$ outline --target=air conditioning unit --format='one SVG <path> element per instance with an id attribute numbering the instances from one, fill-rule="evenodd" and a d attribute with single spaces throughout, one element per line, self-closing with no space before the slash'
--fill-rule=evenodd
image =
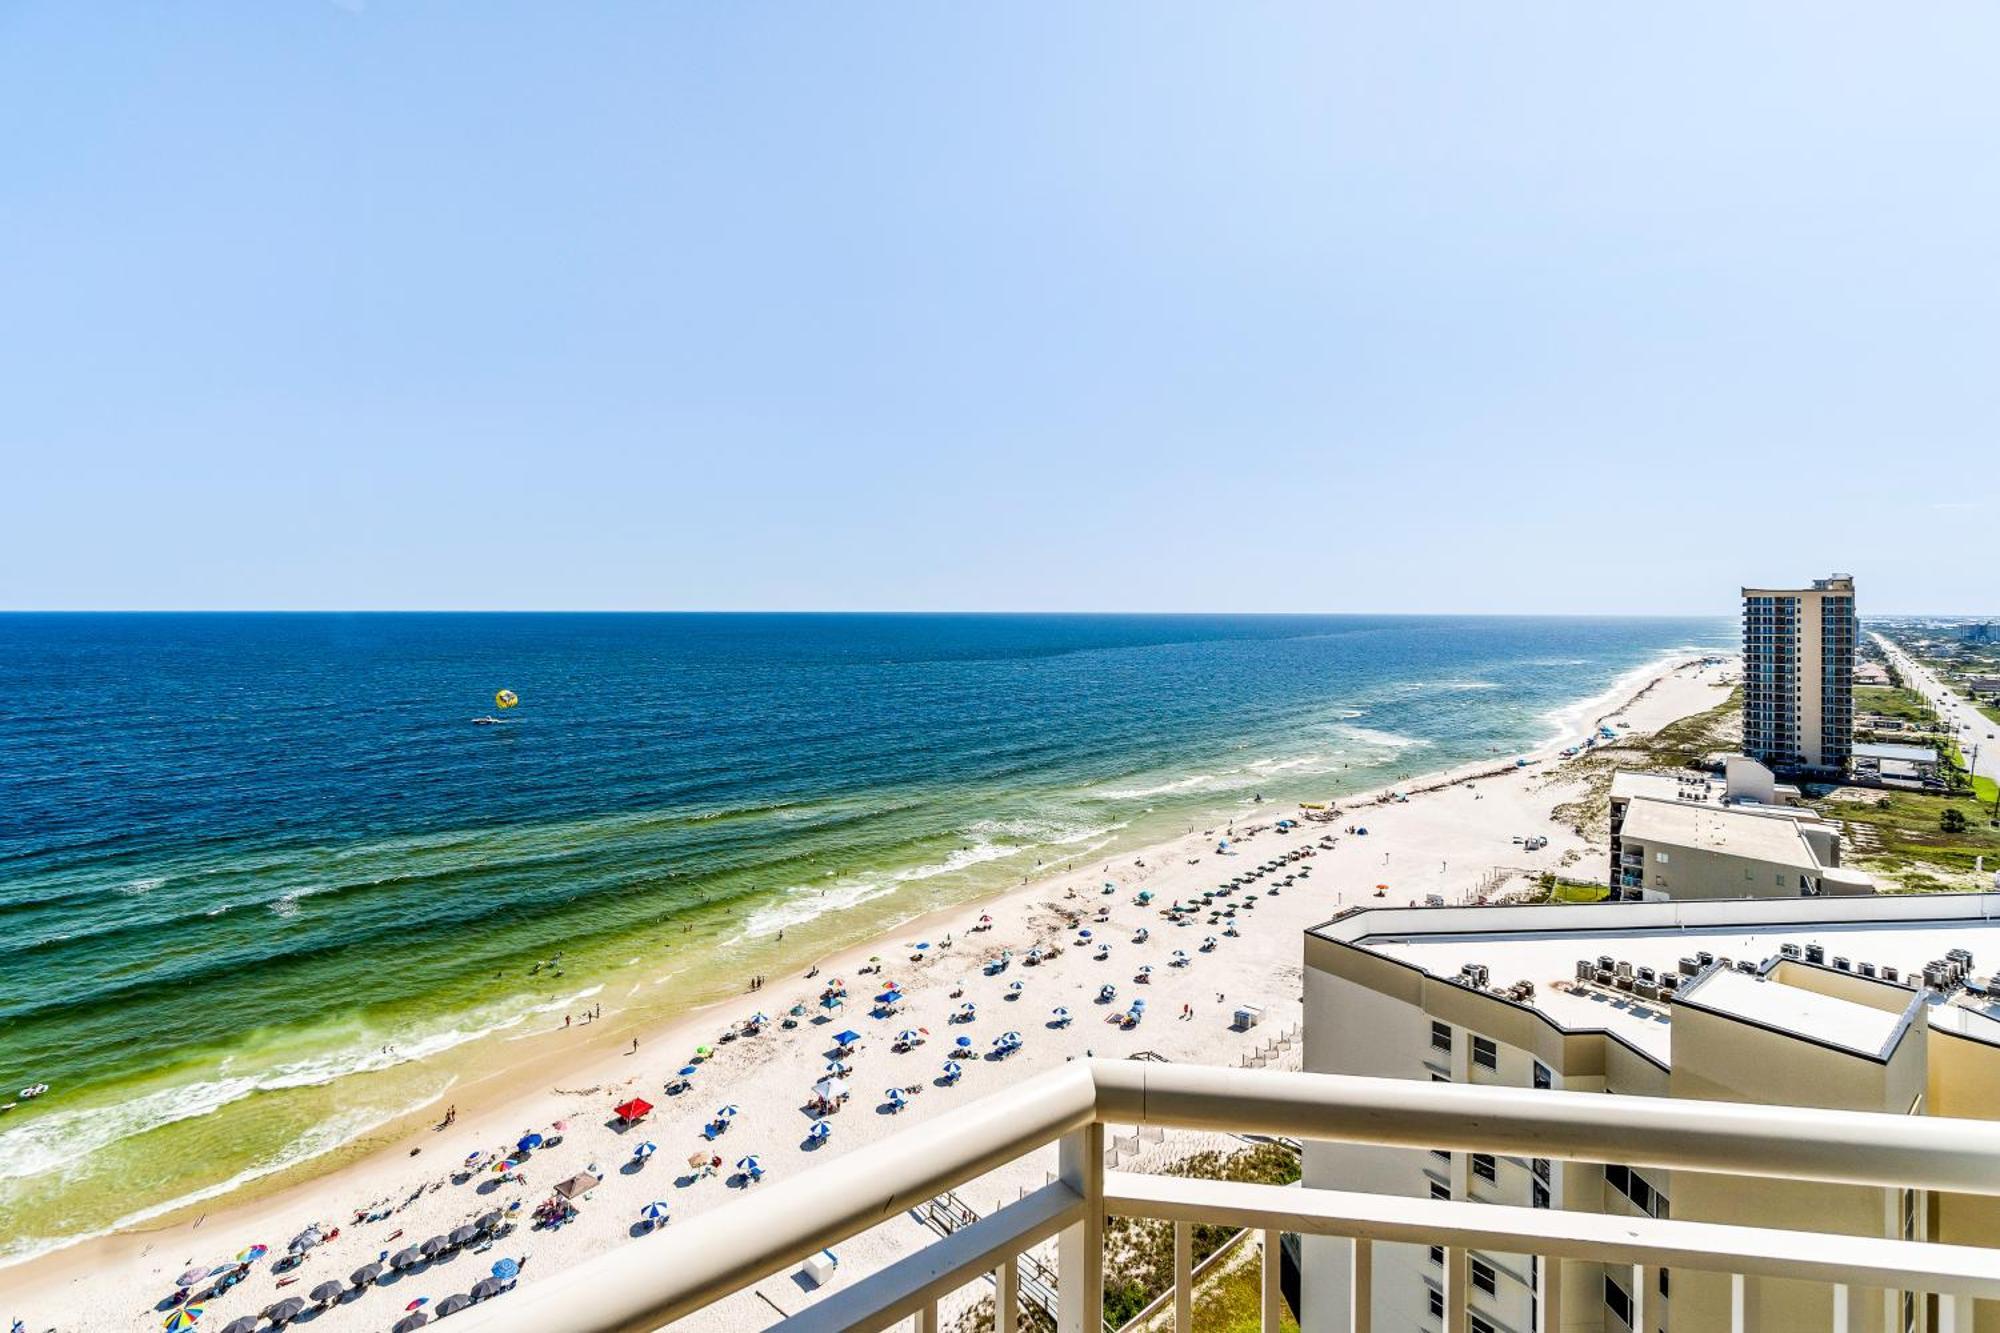
<path id="1" fill-rule="evenodd" d="M 1947 960 L 1963 964 L 1964 968 L 1969 971 L 1973 963 L 1973 956 L 1970 950 L 1962 947 L 1957 947 L 1947 951 L 1945 956 Z"/>
<path id="2" fill-rule="evenodd" d="M 1758 970 L 1757 965 L 1748 959 L 1735 962 L 1735 970 L 1741 973 L 1749 975 L 1756 975 Z"/>
<path id="3" fill-rule="evenodd" d="M 1641 966 L 1636 969 L 1635 976 L 1637 981 L 1656 984 L 1658 977 L 1655 969 L 1649 966 Z"/>
<path id="4" fill-rule="evenodd" d="M 1679 961 L 1678 966 L 1680 975 L 1691 977 L 1696 975 L 1701 971 L 1702 965 L 1698 958 L 1692 957 L 1682 957 Z"/>
<path id="5" fill-rule="evenodd" d="M 1816 964 L 1823 964 L 1825 960 L 1825 952 L 1823 946 L 1816 943 L 1810 943 L 1805 946 L 1805 962 Z"/>
<path id="6" fill-rule="evenodd" d="M 1595 971 L 1595 965 L 1591 959 L 1578 959 L 1575 976 L 1578 982 L 1588 983 L 1594 979 Z"/>
<path id="7" fill-rule="evenodd" d="M 1893 966 L 1884 965 L 1881 969 L 1881 978 L 1888 982 L 1894 983 L 1899 981 L 1900 977 L 1899 969 Z"/>
<path id="8" fill-rule="evenodd" d="M 1477 963 L 1465 963 L 1460 970 L 1460 979 L 1462 983 L 1476 989 L 1484 989 L 1488 982 L 1488 969 L 1485 965 Z"/>
<path id="9" fill-rule="evenodd" d="M 1535 987 L 1532 982 L 1524 980 L 1516 983 L 1511 987 L 1509 992 L 1512 998 L 1518 1001 L 1524 1001 L 1531 1000 L 1535 993 Z"/>
<path id="10" fill-rule="evenodd" d="M 1636 980 L 1633 985 L 1633 992 L 1641 998 L 1649 1000 L 1657 1000 L 1660 995 L 1660 988 L 1656 982 L 1645 980 Z"/>
<path id="11" fill-rule="evenodd" d="M 1702 950 L 1695 955 L 1697 961 L 1701 966 L 1705 967 L 1711 964 L 1715 961 L 1715 957 L 1710 951 Z"/>
<path id="12" fill-rule="evenodd" d="M 1850 960 L 1843 956 L 1835 956 L 1831 961 L 1832 967 L 1838 970 L 1845 971 L 1851 970 Z"/>
<path id="13" fill-rule="evenodd" d="M 1801 959 L 1803 952 L 1802 947 L 1794 942 L 1787 942 L 1780 945 L 1780 952 L 1783 957 L 1790 959 Z"/>
<path id="14" fill-rule="evenodd" d="M 1633 965 L 1627 961 L 1620 960 L 1614 969 L 1617 975 L 1628 978 L 1632 976 L 1634 972 Z"/>
<path id="15" fill-rule="evenodd" d="M 1632 991 L 1634 987 L 1634 981 L 1630 973 L 1619 973 L 1614 976 L 1614 984 L 1617 989 L 1628 992 Z"/>
<path id="16" fill-rule="evenodd" d="M 1662 976 L 1661 981 L 1661 986 L 1664 992 L 1669 995 L 1677 992 L 1684 978 L 1678 973 L 1669 973 Z"/>
<path id="17" fill-rule="evenodd" d="M 1856 969 L 1861 976 L 1869 978 L 1876 978 L 1878 969 L 1874 963 L 1864 961 L 1857 964 Z"/>
<path id="18" fill-rule="evenodd" d="M 1612 971 L 1615 967 L 1615 960 L 1609 955 L 1599 955 L 1596 961 L 1596 968 L 1600 971 Z"/>

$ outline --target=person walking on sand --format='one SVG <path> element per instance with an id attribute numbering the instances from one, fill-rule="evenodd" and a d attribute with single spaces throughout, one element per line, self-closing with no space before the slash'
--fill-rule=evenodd
<path id="1" fill-rule="evenodd" d="M 639 1040 L 636 1036 L 632 1042 L 631 1049 L 629 1053 L 636 1054 L 639 1047 Z"/>
<path id="2" fill-rule="evenodd" d="M 566 1013 L 563 1028 L 568 1029 L 571 1025 L 571 1020 L 572 1016 Z"/>

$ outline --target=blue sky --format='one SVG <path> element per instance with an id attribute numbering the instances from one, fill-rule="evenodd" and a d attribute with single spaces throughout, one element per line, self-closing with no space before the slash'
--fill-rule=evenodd
<path id="1" fill-rule="evenodd" d="M 1731 611 L 1736 586 L 1853 570 L 1865 610 L 2000 611 L 2000 183 L 1992 5 L 1176 4 L 415 3 L 411 0 L 97 6 L 0 2 L 0 606 Z"/>

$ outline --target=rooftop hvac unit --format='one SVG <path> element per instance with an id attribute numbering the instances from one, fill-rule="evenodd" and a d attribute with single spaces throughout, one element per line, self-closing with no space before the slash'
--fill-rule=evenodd
<path id="1" fill-rule="evenodd" d="M 1660 995 L 1660 989 L 1656 982 L 1645 980 L 1636 980 L 1633 985 L 1634 992 L 1638 997 L 1649 1000 L 1657 1000 Z"/>
<path id="2" fill-rule="evenodd" d="M 1671 994 L 1677 991 L 1681 984 L 1683 979 L 1679 973 L 1669 973 L 1662 976 L 1661 981 L 1661 987 L 1665 993 Z"/>
<path id="3" fill-rule="evenodd" d="M 1591 959 L 1578 959 L 1576 967 L 1576 981 L 1588 983 L 1594 979 L 1595 965 Z"/>
<path id="4" fill-rule="evenodd" d="M 1857 971 L 1862 977 L 1873 978 L 1877 977 L 1877 966 L 1871 962 L 1864 961 L 1857 964 Z"/>
<path id="5" fill-rule="evenodd" d="M 1630 992 L 1634 986 L 1633 978 L 1627 973 L 1619 973 L 1614 976 L 1614 984 L 1618 990 Z"/>
<path id="6" fill-rule="evenodd" d="M 1973 956 L 1970 950 L 1962 947 L 1956 947 L 1946 952 L 1946 959 L 1963 964 L 1966 969 L 1970 970 L 1973 960 Z"/>
<path id="7" fill-rule="evenodd" d="M 1851 966 L 1848 958 L 1844 956 L 1835 956 L 1831 961 L 1832 967 L 1838 970 L 1845 971 L 1849 971 Z"/>
<path id="8" fill-rule="evenodd" d="M 1900 976 L 1899 969 L 1894 966 L 1884 965 L 1881 969 L 1881 976 L 1883 980 L 1894 983 L 1899 981 Z"/>
<path id="9" fill-rule="evenodd" d="M 1652 983 L 1657 981 L 1657 974 L 1655 969 L 1649 966 L 1641 966 L 1636 969 L 1636 980 L 1643 982 Z"/>
<path id="10" fill-rule="evenodd" d="M 1487 986 L 1489 974 L 1486 965 L 1475 963 L 1465 963 L 1460 970 L 1460 979 L 1462 983 L 1477 989 L 1482 989 Z"/>
<path id="11" fill-rule="evenodd" d="M 1620 960 L 1614 969 L 1617 974 L 1624 977 L 1631 977 L 1634 971 L 1633 966 L 1629 961 Z"/>
<path id="12" fill-rule="evenodd" d="M 1692 977 L 1700 972 L 1702 965 L 1698 958 L 1692 957 L 1682 957 L 1678 962 L 1679 973 L 1684 976 Z"/>
<path id="13" fill-rule="evenodd" d="M 1757 975 L 1757 964 L 1747 959 L 1736 962 L 1735 969 L 1742 974 Z"/>
<path id="14" fill-rule="evenodd" d="M 1705 967 L 1711 964 L 1715 961 L 1715 956 L 1712 952 L 1704 950 L 1699 950 L 1695 956 L 1699 964 Z"/>
<path id="15" fill-rule="evenodd" d="M 1823 946 L 1816 943 L 1810 943 L 1805 946 L 1805 961 L 1815 964 L 1823 964 L 1825 960 L 1825 952 Z"/>
<path id="16" fill-rule="evenodd" d="M 1614 971 L 1615 961 L 1610 955 L 1599 955 L 1596 961 L 1596 966 L 1598 970 L 1605 971 Z"/>
<path id="17" fill-rule="evenodd" d="M 1509 992 L 1512 998 L 1519 1001 L 1531 1000 L 1535 993 L 1535 985 L 1529 981 L 1523 980 L 1516 983 L 1511 987 Z"/>
<path id="18" fill-rule="evenodd" d="M 1613 979 L 1613 974 L 1605 970 L 1595 970 L 1592 980 L 1599 986 L 1611 986 Z"/>
<path id="19" fill-rule="evenodd" d="M 1801 946 L 1794 942 L 1787 942 L 1780 945 L 1780 952 L 1783 957 L 1791 959 L 1798 959 L 1802 957 L 1803 951 Z"/>
<path id="20" fill-rule="evenodd" d="M 1925 986 L 1935 990 L 1944 990 L 1947 986 L 1948 971 L 1941 961 L 1933 961 L 1925 966 L 1922 975 Z"/>

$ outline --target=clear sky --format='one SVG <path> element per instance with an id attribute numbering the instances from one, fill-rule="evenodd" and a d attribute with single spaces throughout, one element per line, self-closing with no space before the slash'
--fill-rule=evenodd
<path id="1" fill-rule="evenodd" d="M 0 2 L 0 606 L 1732 611 L 1737 586 L 1853 571 L 1864 611 L 2000 611 L 2000 8 L 1990 4 L 1214 3 L 505 3 L 501 0 L 104 4 Z"/>

